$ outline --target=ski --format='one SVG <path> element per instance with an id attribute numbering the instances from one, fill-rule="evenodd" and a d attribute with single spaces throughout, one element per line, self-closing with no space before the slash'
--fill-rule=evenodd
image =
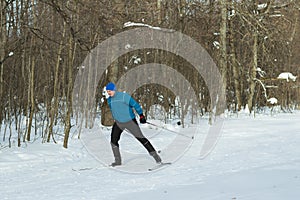
<path id="1" fill-rule="evenodd" d="M 77 168 L 79 169 L 72 168 L 73 171 L 82 171 L 91 170 L 95 168 L 86 167 L 88 168 Z"/>
<path id="2" fill-rule="evenodd" d="M 171 165 L 173 163 L 169 162 L 163 162 L 161 163 L 160 163 L 153 167 L 148 169 L 148 171 L 153 171 L 161 168 L 167 165 Z"/>
<path id="3" fill-rule="evenodd" d="M 119 166 L 114 166 L 109 165 L 105 166 L 95 167 L 90 167 L 76 168 L 72 168 L 72 171 L 82 172 L 83 171 L 98 170 L 98 169 L 111 168 L 117 167 Z M 159 169 L 167 165 L 171 165 L 173 163 L 169 162 L 163 162 L 161 163 L 160 163 L 150 168 L 148 168 L 148 171 L 154 171 Z M 120 166 L 122 166 L 121 164 Z"/>
<path id="4" fill-rule="evenodd" d="M 104 166 L 102 167 L 91 167 L 77 168 L 72 168 L 72 171 L 84 171 L 95 170 L 107 168 Z"/>

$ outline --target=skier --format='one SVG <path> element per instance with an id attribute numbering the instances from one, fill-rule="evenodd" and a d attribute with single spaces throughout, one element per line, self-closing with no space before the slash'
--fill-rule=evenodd
<path id="1" fill-rule="evenodd" d="M 162 162 L 161 158 L 157 153 L 155 149 L 147 138 L 143 135 L 135 117 L 133 109 L 139 114 L 140 120 L 142 124 L 146 123 L 146 119 L 144 115 L 143 116 L 143 111 L 141 107 L 129 94 L 122 92 L 118 92 L 116 87 L 114 83 L 110 82 L 106 85 L 106 90 L 109 97 L 107 100 L 113 117 L 115 121 L 112 128 L 111 137 L 111 144 L 112 150 L 115 160 L 110 166 L 117 166 L 122 164 L 121 160 L 121 156 L 119 148 L 119 142 L 121 134 L 125 128 L 146 148 L 149 153 L 155 160 L 158 164 Z"/>

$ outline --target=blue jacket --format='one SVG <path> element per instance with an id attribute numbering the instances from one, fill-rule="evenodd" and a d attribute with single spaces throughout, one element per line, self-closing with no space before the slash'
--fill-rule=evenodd
<path id="1" fill-rule="evenodd" d="M 114 96 L 108 98 L 108 104 L 110 108 L 112 115 L 114 119 L 115 120 L 122 123 L 127 122 L 135 118 L 135 115 L 133 109 L 140 115 L 143 114 L 143 111 L 141 107 L 129 94 L 121 92 L 116 91 Z"/>

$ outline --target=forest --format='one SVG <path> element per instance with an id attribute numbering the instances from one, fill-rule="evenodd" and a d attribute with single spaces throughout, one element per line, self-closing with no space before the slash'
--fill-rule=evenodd
<path id="1" fill-rule="evenodd" d="M 78 113 L 74 111 L 74 84 L 84 67 L 84 62 L 94 62 L 87 59 L 98 45 L 119 34 L 141 27 L 158 32 L 168 31 L 185 34 L 203 47 L 217 67 L 221 76 L 226 98 L 219 99 L 225 106 L 215 112 L 207 83 L 199 73 L 195 73 L 195 66 L 178 54 L 155 48 L 130 49 L 116 59 L 117 52 L 110 48 L 102 49 L 105 55 L 99 53 L 99 62 L 104 61 L 110 65 L 96 82 L 92 92 L 84 93 L 92 104 L 88 111 L 92 119 L 97 114 L 101 114 L 101 123 L 106 126 L 111 125 L 112 120 L 101 89 L 110 81 L 117 82 L 126 74 L 139 66 L 154 63 L 169 66 L 188 80 L 196 95 L 197 106 L 192 106 L 193 113 L 199 117 L 212 112 L 222 113 L 226 111 L 235 113 L 247 108 L 250 113 L 260 112 L 267 107 L 271 108 L 276 107 L 283 112 L 291 112 L 295 109 L 299 109 L 300 97 L 300 83 L 297 77 L 300 72 L 299 64 L 300 56 L 300 1 L 295 0 L 151 0 L 63 0 L 0 0 L 1 13 L 0 55 L 0 103 L 1 141 L 9 141 L 17 133 L 18 146 L 25 142 L 34 140 L 38 134 L 44 142 L 55 142 L 57 126 L 63 126 L 64 147 L 67 148 L 71 129 L 78 121 Z M 159 104 L 164 111 L 166 118 L 180 117 L 183 125 L 186 108 L 191 106 L 186 99 L 179 101 L 172 90 L 157 83 L 143 84 L 131 94 L 142 104 L 147 117 L 151 118 L 150 107 Z M 161 71 L 162 76 L 171 80 L 176 78 Z M 88 77 L 95 75 L 95 71 L 89 70 Z M 155 75 L 143 74 L 144 79 Z"/>

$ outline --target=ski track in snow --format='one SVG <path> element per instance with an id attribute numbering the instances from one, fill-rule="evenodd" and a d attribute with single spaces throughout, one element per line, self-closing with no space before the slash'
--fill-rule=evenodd
<path id="1" fill-rule="evenodd" d="M 94 158 L 78 139 L 70 139 L 69 148 L 65 150 L 61 144 L 43 144 L 36 142 L 20 148 L 15 147 L 0 149 L 0 199 L 65 199 L 141 199 L 145 200 L 172 199 L 230 200 L 235 199 L 254 200 L 298 199 L 300 195 L 300 126 L 299 122 L 300 112 L 290 114 L 277 114 L 276 116 L 238 117 L 233 116 L 225 120 L 220 139 L 211 154 L 203 160 L 199 159 L 200 149 L 208 126 L 206 122 L 201 123 L 201 133 L 196 135 L 195 140 L 192 145 L 183 156 L 171 165 L 155 172 L 143 173 L 136 174 L 113 169 L 105 166 Z M 140 151 L 140 156 L 149 156 L 141 150 L 137 149 L 136 142 L 132 137 L 124 136 L 120 144 L 132 151 Z M 163 137 L 173 137 L 170 133 L 160 134 L 166 132 L 161 130 L 159 134 L 155 135 L 150 139 L 155 146 L 163 147 L 164 143 Z M 143 127 L 144 132 L 154 131 L 147 127 Z M 89 170 L 73 171 L 82 168 L 93 168 Z M 132 149 L 129 148 L 132 142 Z"/>

